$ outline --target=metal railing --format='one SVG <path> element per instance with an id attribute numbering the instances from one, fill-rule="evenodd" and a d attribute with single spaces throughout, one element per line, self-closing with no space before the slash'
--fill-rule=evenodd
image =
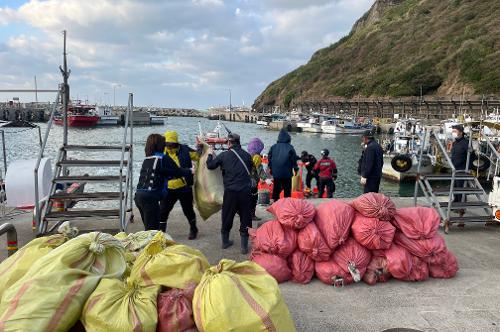
<path id="1" fill-rule="evenodd" d="M 491 164 L 488 170 L 487 177 L 488 182 L 490 180 L 492 176 L 497 176 L 500 169 L 500 154 L 497 149 L 500 147 L 495 147 L 488 136 L 485 135 L 486 146 L 486 150 L 485 155 L 489 158 L 490 162 L 495 164 L 493 172 L 493 167 Z M 488 153 L 489 151 L 489 155 L 488 157 Z"/>
<path id="2" fill-rule="evenodd" d="M 3 223 L 5 224 L 0 225 L 0 235 L 7 234 L 7 247 L 8 255 L 10 256 L 12 255 L 17 251 L 18 247 L 17 232 L 15 228 L 12 224 L 8 223 Z"/>
<path id="3" fill-rule="evenodd" d="M 130 204 L 130 209 L 132 209 L 133 199 L 133 127 L 133 94 L 129 93 L 128 105 L 125 117 L 120 164 L 120 181 L 119 188 L 121 197 L 120 198 L 120 225 L 122 231 L 126 229 L 128 223 L 126 218 L 127 208 L 127 200 Z M 125 186 L 125 191 L 123 187 L 124 165 L 127 142 L 128 130 L 130 126 L 130 141 L 129 145 Z"/>
<path id="4" fill-rule="evenodd" d="M 61 95 L 61 91 L 58 91 L 57 97 L 52 109 L 50 116 L 44 136 L 34 171 L 35 191 L 35 202 L 36 224 L 36 228 L 40 229 L 41 222 L 42 220 L 40 204 L 40 199 L 38 179 L 38 173 L 41 161 L 42 160 L 47 143 L 48 139 L 52 126 L 54 118 L 59 102 Z"/>

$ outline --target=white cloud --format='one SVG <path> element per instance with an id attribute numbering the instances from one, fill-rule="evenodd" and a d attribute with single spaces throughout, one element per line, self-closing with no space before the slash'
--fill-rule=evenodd
<path id="1" fill-rule="evenodd" d="M 113 84 L 121 84 L 123 88 L 117 89 L 117 102 L 124 103 L 126 90 L 136 92 L 138 103 L 193 107 L 207 107 L 225 98 L 227 88 L 231 88 L 236 99 L 253 100 L 268 83 L 307 61 L 318 48 L 327 46 L 348 32 L 355 20 L 369 8 L 373 0 L 321 0 L 317 1 L 283 0 L 258 1 L 186 0 L 97 0 L 91 1 L 69 0 L 30 0 L 16 10 L 0 7 L 0 27 L 3 23 L 8 29 L 11 22 L 20 22 L 29 27 L 21 33 L 13 33 L 0 44 L 0 76 L 9 77 L 8 84 L 27 84 L 35 74 L 39 76 L 40 85 L 56 84 L 61 79 L 57 68 L 61 61 L 61 30 L 68 30 L 68 42 L 69 64 L 73 71 L 70 81 L 74 93 L 94 95 L 96 91 L 112 93 Z"/>

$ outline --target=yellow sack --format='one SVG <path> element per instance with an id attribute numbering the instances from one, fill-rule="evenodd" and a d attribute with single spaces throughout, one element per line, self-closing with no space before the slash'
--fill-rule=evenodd
<path id="1" fill-rule="evenodd" d="M 121 332 L 135 332 L 139 331 L 144 332 L 155 332 L 157 325 L 157 297 L 160 291 L 161 286 L 154 285 L 148 286 L 140 286 L 130 278 L 125 282 L 115 279 L 102 279 L 96 289 L 88 299 L 83 309 L 81 321 L 87 331 L 100 332 L 120 331 Z"/>
<path id="2" fill-rule="evenodd" d="M 295 326 L 287 307 L 282 297 L 277 282 L 262 268 L 255 263 L 249 261 L 238 263 L 232 260 L 223 259 L 215 266 L 206 271 L 200 283 L 196 289 L 193 300 L 193 308 L 194 316 L 197 327 L 200 332 L 238 331 L 250 331 L 255 332 L 260 331 L 295 332 Z"/>
<path id="3" fill-rule="evenodd" d="M 224 191 L 222 175 L 222 172 L 219 168 L 215 170 L 209 170 L 206 165 L 206 163 L 209 153 L 209 145 L 203 142 L 203 151 L 197 164 L 194 179 L 194 197 L 197 208 L 201 217 L 205 220 L 220 210 L 222 205 Z"/>
<path id="4" fill-rule="evenodd" d="M 159 285 L 167 287 L 184 289 L 188 283 L 192 282 L 199 283 L 204 272 L 209 266 L 207 259 L 199 250 L 183 245 L 173 243 L 164 239 L 162 234 L 158 233 L 150 243 L 138 256 L 132 268 L 131 277 L 137 280 L 142 286 Z"/>
<path id="5" fill-rule="evenodd" d="M 17 281 L 22 278 L 36 261 L 67 241 L 68 237 L 62 234 L 57 234 L 49 236 L 37 238 L 31 241 L 19 250 L 13 255 L 4 260 L 0 265 L 0 300 L 1 300 L 3 292 Z"/>
<path id="6" fill-rule="evenodd" d="M 23 277 L 4 292 L 0 306 L 0 331 L 30 331 L 34 330 L 43 331 L 66 331 L 74 325 L 81 315 L 81 311 L 87 299 L 94 290 L 102 277 L 113 278 L 121 278 L 126 268 L 123 245 L 119 241 L 109 234 L 95 232 L 81 235 L 63 244 L 35 262 Z"/>
<path id="7" fill-rule="evenodd" d="M 122 242 L 125 248 L 130 251 L 139 251 L 145 248 L 159 232 L 162 234 L 165 240 L 173 241 L 172 237 L 166 233 L 156 230 L 148 230 L 146 231 L 140 231 L 135 233 L 131 233 L 127 235 L 125 233 L 118 233 L 115 237 L 119 238 Z M 125 238 L 123 235 L 125 234 Z"/>

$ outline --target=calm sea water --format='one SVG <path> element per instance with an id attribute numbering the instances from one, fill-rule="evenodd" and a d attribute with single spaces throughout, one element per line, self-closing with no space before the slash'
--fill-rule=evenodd
<path id="1" fill-rule="evenodd" d="M 298 154 L 305 149 L 319 158 L 321 149 L 327 148 L 337 165 L 339 174 L 336 184 L 336 191 L 335 196 L 344 198 L 357 196 L 362 193 L 362 188 L 359 183 L 359 177 L 357 173 L 357 162 L 361 153 L 361 137 L 348 135 L 324 135 L 304 133 L 291 133 L 293 144 Z M 157 133 L 163 134 L 166 130 L 177 130 L 181 141 L 194 147 L 195 137 L 199 130 L 199 122 L 204 130 L 212 130 L 218 122 L 204 119 L 192 118 L 177 118 L 173 117 L 168 119 L 167 124 L 162 126 L 134 127 L 134 134 L 134 172 L 136 180 L 144 155 L 144 144 L 148 134 Z M 39 150 L 37 130 L 27 130 L 18 128 L 6 129 L 5 137 L 7 149 L 7 158 L 9 162 L 13 160 L 35 158 Z M 69 144 L 110 144 L 120 145 L 123 138 L 123 127 L 100 127 L 88 129 L 71 128 L 69 132 Z M 263 129 L 254 124 L 224 122 L 230 130 L 240 134 L 243 147 L 252 137 L 259 137 L 265 144 L 265 152 L 277 141 L 278 132 Z M 391 196 L 413 196 L 414 184 L 401 184 L 383 180 L 381 186 L 381 192 Z M 62 141 L 62 128 L 54 125 L 50 135 L 45 155 L 55 161 L 57 154 L 57 150 Z M 92 158 L 101 159 L 110 159 L 119 158 L 120 152 L 93 153 Z M 94 174 L 111 174 L 108 170 L 98 169 L 83 169 L 79 172 Z M 82 158 L 89 157 L 89 153 L 79 152 L 74 152 L 69 155 L 74 158 Z M 105 185 L 99 184 L 101 190 L 111 190 L 112 185 Z M 43 134 L 47 124 L 40 124 Z M 89 184 L 89 190 L 93 190 L 92 186 L 97 186 Z M 77 175 L 77 170 L 72 173 Z"/>

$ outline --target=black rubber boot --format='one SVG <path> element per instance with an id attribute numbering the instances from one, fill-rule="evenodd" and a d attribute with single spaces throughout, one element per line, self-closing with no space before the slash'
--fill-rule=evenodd
<path id="1" fill-rule="evenodd" d="M 222 249 L 226 249 L 233 245 L 234 242 L 231 240 L 229 240 L 229 235 L 228 233 L 226 234 L 223 233 L 222 236 Z"/>
<path id="2" fill-rule="evenodd" d="M 190 230 L 188 238 L 189 240 L 193 240 L 197 238 L 198 230 L 198 229 L 196 225 L 196 219 L 189 221 L 190 226 Z"/>
<path id="3" fill-rule="evenodd" d="M 249 236 L 247 235 L 242 235 L 241 238 L 241 254 L 245 254 L 244 255 L 248 254 L 248 246 Z"/>

